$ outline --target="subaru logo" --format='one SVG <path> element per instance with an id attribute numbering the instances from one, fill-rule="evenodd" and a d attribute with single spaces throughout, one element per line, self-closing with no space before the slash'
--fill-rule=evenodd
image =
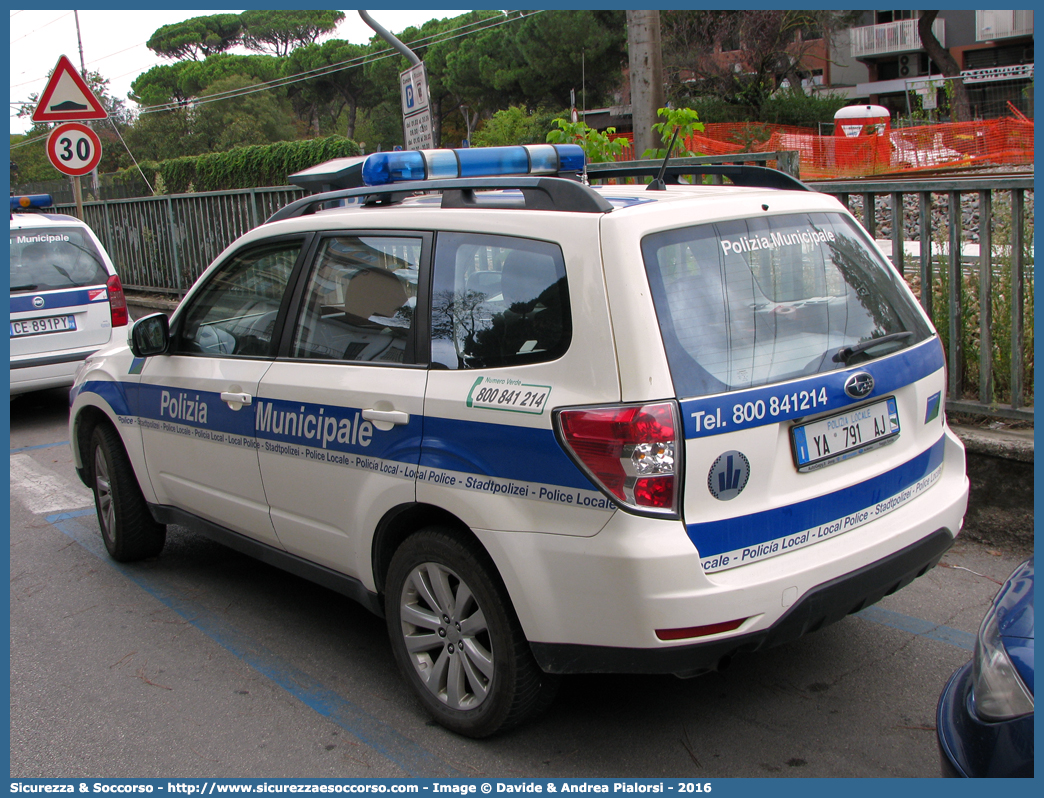
<path id="1" fill-rule="evenodd" d="M 868 396 L 872 391 L 875 385 L 874 378 L 868 372 L 859 372 L 849 377 L 846 381 L 844 387 L 845 393 L 852 398 L 859 399 Z"/>
<path id="2" fill-rule="evenodd" d="M 44 297 L 40 296 L 35 296 L 32 301 L 34 308 L 43 308 L 45 303 Z"/>

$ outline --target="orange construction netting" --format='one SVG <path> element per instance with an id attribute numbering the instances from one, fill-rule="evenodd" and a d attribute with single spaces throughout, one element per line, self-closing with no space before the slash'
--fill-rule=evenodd
<path id="1" fill-rule="evenodd" d="M 1033 165 L 1034 122 L 1023 118 L 1002 118 L 964 123 L 946 123 L 887 130 L 882 135 L 853 137 L 823 136 L 808 128 L 752 123 L 708 123 L 702 135 L 691 137 L 687 142 L 688 149 L 702 155 L 730 155 L 745 152 L 770 152 L 796 150 L 800 152 L 801 179 L 818 180 L 905 173 L 982 165 Z M 633 160 L 633 149 L 629 147 L 620 160 Z M 629 140 L 633 140 L 631 134 L 622 134 Z"/>

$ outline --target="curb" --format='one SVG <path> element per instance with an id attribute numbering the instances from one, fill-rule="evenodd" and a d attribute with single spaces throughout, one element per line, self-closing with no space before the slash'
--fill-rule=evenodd
<path id="1" fill-rule="evenodd" d="M 961 440 L 969 453 L 985 455 L 1028 463 L 1034 463 L 1034 430 L 995 430 L 950 424 L 950 428 Z"/>

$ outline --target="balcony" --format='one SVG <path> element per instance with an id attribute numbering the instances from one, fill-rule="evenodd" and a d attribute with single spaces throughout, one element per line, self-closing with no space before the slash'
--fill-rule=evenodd
<path id="1" fill-rule="evenodd" d="M 1032 36 L 1034 32 L 1033 27 L 1033 18 L 1034 12 L 1030 10 L 978 10 L 976 14 L 976 41 L 983 42 L 1013 37 Z"/>
<path id="2" fill-rule="evenodd" d="M 852 57 L 859 59 L 923 50 L 919 37 L 916 18 L 888 23 L 849 29 Z M 945 21 L 937 17 L 932 26 L 932 30 L 941 45 L 945 48 Z"/>

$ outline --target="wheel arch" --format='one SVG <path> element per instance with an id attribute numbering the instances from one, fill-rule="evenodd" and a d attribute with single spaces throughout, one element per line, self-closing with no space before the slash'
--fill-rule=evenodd
<path id="1" fill-rule="evenodd" d="M 140 429 L 135 425 L 130 428 L 128 424 L 122 423 L 113 408 L 96 395 L 81 393 L 75 399 L 70 418 L 70 445 L 73 451 L 74 465 L 77 475 L 88 488 L 92 487 L 90 480 L 90 442 L 93 431 L 100 424 L 107 424 L 114 429 L 126 453 L 139 486 L 146 500 L 155 504 L 156 499 L 145 461 Z"/>
<path id="2" fill-rule="evenodd" d="M 91 437 L 95 428 L 100 424 L 107 423 L 113 425 L 112 419 L 106 411 L 94 404 L 88 404 L 80 408 L 73 417 L 71 443 L 73 450 L 75 467 L 77 474 L 87 487 L 91 487 L 89 478 L 90 464 L 89 450 Z"/>
<path id="3" fill-rule="evenodd" d="M 519 622 L 528 639 L 532 639 L 528 632 L 537 625 L 532 613 L 536 610 L 528 601 L 521 586 L 522 577 L 510 562 L 501 562 L 478 534 L 456 515 L 438 506 L 424 503 L 399 505 L 386 513 L 376 531 L 371 544 L 371 559 L 374 584 L 382 609 L 385 600 L 387 574 L 393 556 L 401 544 L 413 534 L 426 528 L 437 526 L 452 532 L 459 540 L 472 548 L 488 567 L 491 577 L 496 580 L 510 603 L 510 611 Z"/>
<path id="4" fill-rule="evenodd" d="M 467 525 L 455 515 L 437 506 L 423 503 L 402 504 L 387 512 L 377 527 L 371 543 L 371 565 L 376 592 L 383 597 L 388 570 L 394 553 L 404 541 L 414 533 L 431 526 L 440 526 L 452 529 L 473 543 L 484 553 L 499 578 L 500 574 L 485 548 Z"/>

